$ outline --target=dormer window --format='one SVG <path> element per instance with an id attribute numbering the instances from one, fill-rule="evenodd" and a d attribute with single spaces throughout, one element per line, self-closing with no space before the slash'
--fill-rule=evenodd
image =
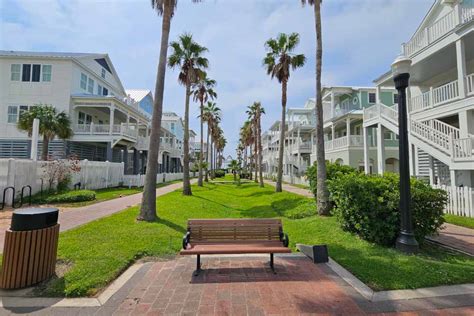
<path id="1" fill-rule="evenodd" d="M 103 67 L 101 70 L 101 76 L 104 80 L 106 77 L 106 71 Z"/>
<path id="2" fill-rule="evenodd" d="M 369 93 L 369 103 L 376 103 L 376 94 L 374 93 Z"/>

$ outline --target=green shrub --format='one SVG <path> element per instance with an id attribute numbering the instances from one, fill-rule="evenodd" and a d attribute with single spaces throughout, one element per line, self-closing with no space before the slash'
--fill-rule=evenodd
<path id="1" fill-rule="evenodd" d="M 94 191 L 86 190 L 78 190 L 76 191 L 71 191 L 64 193 L 59 194 L 51 195 L 45 198 L 44 197 L 44 202 L 53 204 L 54 203 L 68 203 L 79 202 L 90 201 L 95 200 L 95 193 Z"/>
<path id="2" fill-rule="evenodd" d="M 316 215 L 317 211 L 316 212 L 317 207 L 315 202 L 314 200 L 310 200 L 302 203 L 291 209 L 285 211 L 284 216 L 290 219 L 300 219 Z"/>
<path id="3" fill-rule="evenodd" d="M 359 173 L 360 172 L 351 166 L 335 164 L 337 163 L 326 162 L 327 174 L 327 180 L 331 180 L 339 176 L 347 174 Z M 307 169 L 306 176 L 308 179 L 310 185 L 310 189 L 316 198 L 317 194 L 317 162 L 316 162 Z"/>
<path id="4" fill-rule="evenodd" d="M 58 182 L 57 187 L 57 191 L 60 192 L 64 192 L 68 191 L 70 183 L 71 183 L 71 175 L 67 174 L 69 175 L 64 176 L 64 178 Z"/>
<path id="5" fill-rule="evenodd" d="M 224 177 L 226 173 L 225 170 L 219 169 L 217 170 L 215 170 L 214 175 L 215 177 L 220 178 Z"/>
<path id="6" fill-rule="evenodd" d="M 386 246 L 394 245 L 400 229 L 399 194 L 399 175 L 387 173 L 383 176 L 373 176 L 357 173 L 351 173 L 338 176 L 328 182 L 330 197 L 335 206 L 332 212 L 337 218 L 343 230 L 355 233 L 365 240 Z M 419 243 L 423 242 L 425 236 L 435 233 L 444 222 L 443 215 L 444 206 L 448 198 L 444 191 L 433 188 L 421 181 L 412 178 L 411 183 L 412 200 L 411 205 L 415 235 Z"/>

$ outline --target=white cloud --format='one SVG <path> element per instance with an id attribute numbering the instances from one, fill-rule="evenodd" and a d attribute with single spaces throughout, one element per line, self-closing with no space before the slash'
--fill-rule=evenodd
<path id="1" fill-rule="evenodd" d="M 245 107 L 256 100 L 262 101 L 267 111 L 264 128 L 280 117 L 280 85 L 266 75 L 261 63 L 264 53 L 264 41 L 280 32 L 300 32 L 301 44 L 297 51 L 306 54 L 308 61 L 307 65 L 293 73 L 289 83 L 288 106 L 302 106 L 307 98 L 315 95 L 314 61 L 315 33 L 312 7 L 302 8 L 298 1 L 210 0 L 196 4 L 181 0 L 172 23 L 171 41 L 184 31 L 192 32 L 197 41 L 209 48 L 208 57 L 211 63 L 210 75 L 218 81 L 219 106 L 223 109 L 223 127 L 230 144 L 227 153 L 233 154 L 238 136 L 238 130 L 245 117 Z M 49 51 L 108 52 L 126 88 L 154 88 L 161 27 L 161 20 L 151 8 L 148 0 L 140 1 L 125 0 L 107 1 L 20 0 L 14 1 L 0 0 L 2 9 L 0 13 L 0 45 L 2 49 Z M 323 2 L 323 32 L 324 49 L 323 84 L 369 85 L 375 77 L 387 70 L 390 63 L 399 51 L 401 42 L 408 40 L 431 4 L 432 0 L 333 0 Z M 167 74 L 165 98 L 165 109 L 182 114 L 184 107 L 184 88 L 178 85 L 175 71 L 168 70 Z M 197 106 L 193 105 L 191 113 L 191 127 L 198 130 Z"/>

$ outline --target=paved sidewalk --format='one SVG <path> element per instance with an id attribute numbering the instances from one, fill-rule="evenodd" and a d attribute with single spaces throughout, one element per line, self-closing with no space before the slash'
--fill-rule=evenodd
<path id="1" fill-rule="evenodd" d="M 314 198 L 314 196 L 310 190 L 297 187 L 290 184 L 283 183 L 282 186 L 283 190 L 300 195 L 310 198 Z M 272 186 L 276 186 L 276 182 L 275 182 L 268 180 L 264 180 L 265 183 L 270 185 Z"/>
<path id="2" fill-rule="evenodd" d="M 472 229 L 446 223 L 444 225 L 442 230 L 440 230 L 439 235 L 435 236 L 431 236 L 427 239 L 464 252 L 474 256 L 474 230 Z"/>
<path id="3" fill-rule="evenodd" d="M 130 207 L 141 203 L 142 197 L 142 193 L 135 194 L 97 203 L 82 207 L 72 208 L 64 208 L 60 210 L 58 222 L 60 223 L 60 231 L 68 230 L 95 220 L 121 211 Z M 182 182 L 161 187 L 156 190 L 157 197 L 179 189 L 182 187 Z M 10 226 L 10 222 L 4 221 L 0 226 L 0 252 L 3 251 L 5 232 Z M 198 181 L 192 178 L 191 183 Z"/>

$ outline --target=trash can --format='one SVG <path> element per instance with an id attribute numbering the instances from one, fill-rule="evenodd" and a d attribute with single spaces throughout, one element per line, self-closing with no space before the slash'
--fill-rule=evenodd
<path id="1" fill-rule="evenodd" d="M 58 216 L 58 208 L 27 208 L 13 211 L 11 222 L 11 227 L 5 233 L 3 260 L 0 277 L 0 288 L 7 289 L 16 289 L 26 287 L 38 283 L 47 279 L 52 276 L 55 272 L 59 231 Z"/>

